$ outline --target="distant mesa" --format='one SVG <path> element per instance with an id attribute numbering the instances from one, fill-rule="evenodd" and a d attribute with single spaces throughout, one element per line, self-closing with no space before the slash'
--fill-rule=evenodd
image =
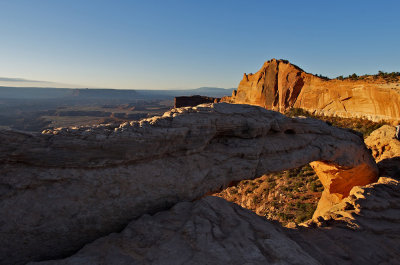
<path id="1" fill-rule="evenodd" d="M 72 96 L 77 97 L 100 98 L 127 98 L 125 97 L 133 98 L 137 97 L 137 92 L 134 90 L 127 90 L 107 89 L 74 89 L 72 93 Z"/>
<path id="2" fill-rule="evenodd" d="M 44 87 L 24 87 L 0 86 L 0 99 L 33 99 L 38 100 L 49 99 L 72 100 L 85 100 L 89 99 L 94 100 L 116 100 L 129 101 L 133 99 L 136 100 L 148 100 L 163 99 L 171 100 L 177 96 L 187 96 L 198 95 L 218 98 L 225 97 L 231 94 L 234 89 L 232 88 L 227 89 L 214 87 L 203 87 L 195 89 L 155 90 L 132 90 L 124 89 L 82 88 L 66 88 Z"/>
<path id="3" fill-rule="evenodd" d="M 191 107 L 196 106 L 200 104 L 211 103 L 219 103 L 221 100 L 221 98 L 207 97 L 205 96 L 195 95 L 193 96 L 185 96 L 175 97 L 174 102 L 174 108 L 187 107 Z"/>
<path id="4" fill-rule="evenodd" d="M 292 108 L 301 108 L 318 115 L 337 116 L 349 118 L 364 118 L 375 121 L 380 121 L 384 120 L 395 123 L 400 121 L 400 76 L 381 72 L 377 75 L 359 77 L 355 74 L 347 78 L 340 77 L 332 80 L 328 78 L 307 73 L 297 66 L 290 63 L 286 60 L 279 60 L 273 59 L 264 63 L 260 70 L 254 74 L 245 74 L 237 89 L 233 92 L 231 97 L 226 97 L 222 101 L 233 103 L 257 105 L 274 111 L 284 112 Z"/>

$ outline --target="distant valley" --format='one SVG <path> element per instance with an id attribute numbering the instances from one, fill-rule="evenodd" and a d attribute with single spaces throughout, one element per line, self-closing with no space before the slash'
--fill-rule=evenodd
<path id="1" fill-rule="evenodd" d="M 69 126 L 91 125 L 116 122 L 130 121 L 162 114 L 173 106 L 173 99 L 177 96 L 185 96 L 198 95 L 214 97 L 221 97 L 230 95 L 234 89 L 228 89 L 208 87 L 204 87 L 196 89 L 178 90 L 128 90 L 106 89 L 82 89 L 60 88 L 26 87 L 0 87 L 0 128 L 23 130 L 24 131 L 41 131 L 45 129 Z"/>

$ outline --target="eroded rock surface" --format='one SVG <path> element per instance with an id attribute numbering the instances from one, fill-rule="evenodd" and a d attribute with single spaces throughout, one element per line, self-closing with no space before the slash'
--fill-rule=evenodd
<path id="1" fill-rule="evenodd" d="M 193 203 L 187 202 L 178 203 L 171 210 L 160 212 L 152 216 L 146 215 L 131 223 L 120 233 L 115 233 L 100 239 L 86 246 L 76 254 L 63 260 L 56 260 L 39 263 L 43 265 L 142 264 L 283 264 L 399 264 L 400 234 L 400 183 L 396 179 L 381 177 L 378 182 L 364 187 L 355 187 L 350 191 L 350 196 L 323 215 L 295 229 L 284 229 L 279 224 L 272 222 L 236 205 L 217 197 L 207 197 Z"/>
<path id="2" fill-rule="evenodd" d="M 304 225 L 308 228 L 299 229 L 298 231 L 293 230 L 293 239 L 305 248 L 312 246 L 315 250 L 313 257 L 320 260 L 322 264 L 399 264 L 400 234 L 400 183 L 398 180 L 400 176 L 395 179 L 388 177 L 381 177 L 377 183 L 371 184 L 364 187 L 355 187 L 351 190 L 350 195 L 340 203 L 334 206 L 321 216 L 315 218 Z M 302 240 L 296 237 L 301 236 Z"/>
<path id="3" fill-rule="evenodd" d="M 145 215 L 129 224 L 121 233 L 112 234 L 86 246 L 74 256 L 63 260 L 43 262 L 38 264 L 54 265 L 59 264 L 69 265 L 104 264 L 117 264 L 121 265 L 136 264 L 231 264 L 235 265 L 250 264 L 318 264 L 318 262 L 285 234 L 282 227 L 263 218 L 246 209 L 217 197 L 209 196 L 193 203 L 187 202 L 178 203 L 171 210 L 157 213 L 153 216 Z"/>
<path id="4" fill-rule="evenodd" d="M 396 157 L 400 157 L 400 141 L 395 138 L 396 128 L 388 125 L 384 125 L 370 134 L 365 140 L 366 145 L 372 150 L 372 154 L 377 162 L 381 161 L 385 159 L 390 159 Z"/>
<path id="5" fill-rule="evenodd" d="M 397 177 L 400 176 L 400 141 L 395 138 L 395 134 L 396 130 L 395 127 L 385 125 L 380 128 L 374 131 L 370 136 L 365 139 L 365 142 L 369 149 L 371 149 L 373 157 L 374 157 L 378 165 L 379 171 L 381 176 Z"/>
<path id="6" fill-rule="evenodd" d="M 264 63 L 260 70 L 254 74 L 245 74 L 237 89 L 233 92 L 232 97 L 222 99 L 226 102 L 257 105 L 269 109 L 283 112 L 291 108 L 301 108 L 313 113 L 320 115 L 361 118 L 364 118 L 376 121 L 384 120 L 396 123 L 400 121 L 400 82 L 387 82 L 381 79 L 355 80 L 348 79 L 344 80 L 326 80 L 314 75 L 305 72 L 297 66 L 291 64 L 287 61 L 273 59 Z"/>
<path id="7" fill-rule="evenodd" d="M 155 117 L 137 122 L 93 127 L 63 128 L 36 134 L 29 134 L 12 131 L 0 131 L 0 174 L 1 201 L 0 206 L 0 262 L 8 264 L 15 264 L 62 257 L 73 253 L 89 242 L 113 232 L 120 231 L 132 220 L 142 215 L 164 210 L 179 202 L 197 199 L 208 193 L 227 187 L 230 183 L 244 179 L 253 179 L 263 174 L 297 167 L 316 160 L 333 167 L 332 183 L 345 183 L 345 191 L 335 190 L 335 198 L 348 193 L 347 183 L 362 185 L 376 181 L 377 174 L 376 165 L 361 138 L 351 132 L 333 127 L 316 120 L 305 118 L 291 118 L 262 108 L 246 105 L 234 105 L 222 103 L 205 105 L 189 108 L 174 109 L 160 117 Z M 361 167 L 365 169 L 361 175 L 352 170 Z M 328 180 L 325 188 L 332 189 Z"/>

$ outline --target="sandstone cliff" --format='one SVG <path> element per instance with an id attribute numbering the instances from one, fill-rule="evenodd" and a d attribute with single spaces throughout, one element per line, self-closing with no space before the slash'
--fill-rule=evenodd
<path id="1" fill-rule="evenodd" d="M 193 204 L 187 203 L 179 204 L 169 212 L 161 212 L 180 202 L 191 201 L 243 179 L 253 179 L 265 173 L 298 167 L 313 161 L 313 165 L 325 188 L 317 214 L 322 214 L 351 194 L 352 187 L 365 185 L 377 181 L 377 167 L 360 137 L 348 131 L 330 126 L 323 122 L 307 118 L 289 118 L 279 113 L 252 106 L 220 103 L 171 110 L 162 116 L 129 123 L 91 127 L 65 128 L 45 131 L 41 134 L 31 134 L 13 131 L 0 131 L 0 186 L 1 190 L 0 213 L 0 263 L 15 264 L 63 257 L 74 253 L 84 245 L 110 233 L 120 231 L 132 220 L 146 214 L 159 213 L 152 217 L 145 215 L 133 224 L 146 235 L 129 230 L 124 235 L 128 240 L 125 246 L 134 249 L 159 264 L 172 261 L 171 257 L 196 260 L 205 259 L 210 252 L 215 251 L 214 255 L 227 255 L 223 251 L 225 243 L 227 251 L 240 253 L 250 261 L 290 262 L 297 258 L 310 264 L 314 260 L 284 235 L 280 238 L 281 228 L 276 227 L 269 231 L 266 220 L 258 219 L 249 212 L 216 198 L 201 200 Z M 194 242 L 200 239 L 200 246 L 192 245 L 194 255 L 177 237 L 174 245 L 168 240 L 175 240 L 173 235 L 179 230 L 184 240 Z M 110 243 L 110 252 L 93 250 L 112 265 L 114 243 Z M 97 258 L 90 258 L 81 264 L 96 264 Z M 130 263 L 131 257 L 127 254 L 119 264 Z M 153 239 L 160 243 L 153 248 L 146 248 L 153 245 Z M 139 249 L 128 238 L 136 239 Z M 221 245 L 220 248 L 209 247 L 214 244 Z M 74 256 L 71 263 L 79 264 Z M 165 239 L 157 240 L 156 233 Z M 239 238 L 248 240 L 241 244 Z M 166 248 L 165 253 L 157 247 Z M 117 238 L 117 242 L 126 243 Z M 160 235 L 157 226 L 162 230 Z M 223 260 L 215 259 L 216 263 Z"/>
<path id="2" fill-rule="evenodd" d="M 314 75 L 305 72 L 296 66 L 286 61 L 273 59 L 264 63 L 260 70 L 254 74 L 245 74 L 236 91 L 233 92 L 232 97 L 223 98 L 224 101 L 233 103 L 257 105 L 272 110 L 283 112 L 291 108 L 301 108 L 316 114 L 332 116 L 364 118 L 375 121 L 386 120 L 395 123 L 400 122 L 400 81 L 389 83 L 382 79 L 377 79 L 353 80 L 349 79 L 343 80 L 326 80 Z"/>

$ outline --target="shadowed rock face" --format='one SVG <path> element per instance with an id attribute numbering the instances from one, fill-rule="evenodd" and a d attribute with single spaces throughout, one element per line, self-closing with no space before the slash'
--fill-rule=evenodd
<path id="1" fill-rule="evenodd" d="M 182 202 L 175 205 L 172 209 L 158 213 L 152 216 L 146 215 L 132 222 L 120 233 L 114 233 L 89 244 L 74 255 L 66 259 L 43 262 L 38 264 L 47 265 L 150 264 L 231 264 L 235 265 L 250 264 L 326 264 L 330 265 L 343 264 L 349 265 L 358 264 L 399 264 L 400 232 L 400 181 L 391 178 L 381 177 L 378 182 L 364 187 L 355 187 L 350 191 L 351 195 L 322 216 L 310 221 L 295 229 L 286 229 L 245 209 L 216 197 L 206 197 L 195 202 Z"/>
<path id="2" fill-rule="evenodd" d="M 234 105 L 222 103 L 205 105 L 189 108 L 174 109 L 160 117 L 118 125 L 61 129 L 45 131 L 41 134 L 27 134 L 9 131 L 0 131 L 1 191 L 0 214 L 1 232 L 0 253 L 1 263 L 18 263 L 55 258 L 71 254 L 87 243 L 115 231 L 120 231 L 133 219 L 147 213 L 153 213 L 166 209 L 179 202 L 196 200 L 206 194 L 226 187 L 232 182 L 259 177 L 263 174 L 297 167 L 313 161 L 321 161 L 313 164 L 326 189 L 326 196 L 321 199 L 321 205 L 331 205 L 340 201 L 349 194 L 352 185 L 364 185 L 375 181 L 377 177 L 376 165 L 361 138 L 350 132 L 329 126 L 323 122 L 306 118 L 289 118 L 279 113 L 248 105 Z M 353 169 L 362 169 L 361 175 Z M 325 208 L 318 210 L 321 215 Z"/>
<path id="3" fill-rule="evenodd" d="M 286 61 L 273 59 L 264 63 L 260 70 L 254 74 L 245 74 L 236 91 L 233 92 L 232 97 L 223 98 L 223 102 L 257 105 L 272 110 L 283 112 L 291 108 L 301 108 L 316 114 L 322 115 L 346 117 L 365 118 L 375 121 L 386 120 L 395 123 L 400 122 L 400 82 L 387 83 L 386 81 L 380 79 L 374 80 L 326 80 L 308 73 Z M 390 105 L 386 103 L 390 101 Z"/>

